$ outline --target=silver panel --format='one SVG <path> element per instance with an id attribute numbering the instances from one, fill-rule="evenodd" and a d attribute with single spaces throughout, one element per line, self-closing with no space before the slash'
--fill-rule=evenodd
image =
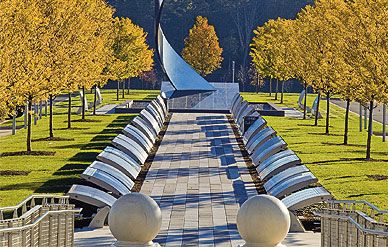
<path id="1" fill-rule="evenodd" d="M 308 172 L 310 171 L 307 167 L 303 165 L 299 165 L 285 170 L 279 173 L 271 178 L 265 183 L 264 184 L 264 188 L 267 190 L 265 191 L 269 191 L 278 184 L 294 176 L 299 174 Z"/>
<path id="2" fill-rule="evenodd" d="M 311 205 L 329 200 L 333 198 L 331 194 L 325 189 L 322 187 L 314 187 L 316 188 L 311 188 L 299 191 L 292 194 L 286 197 L 281 200 L 286 206 L 288 209 L 294 211 Z"/>
<path id="3" fill-rule="evenodd" d="M 231 114 L 233 114 L 234 110 L 235 109 L 237 104 L 239 103 L 241 98 L 240 93 L 236 93 L 232 100 L 230 111 Z"/>
<path id="4" fill-rule="evenodd" d="M 280 198 L 299 190 L 305 188 L 314 183 L 318 182 L 318 179 L 310 172 L 305 173 L 299 174 L 289 179 L 285 180 L 274 187 L 269 191 L 266 191 L 270 194 L 278 198 Z"/>
<path id="5" fill-rule="evenodd" d="M 154 105 L 150 103 L 146 108 L 146 109 L 157 121 L 159 128 L 159 132 L 160 130 L 163 126 L 164 121 L 160 116 L 157 109 L 156 109 Z"/>
<path id="6" fill-rule="evenodd" d="M 124 195 L 130 193 L 130 190 L 125 187 L 122 183 L 112 176 L 106 173 L 105 172 L 94 168 L 89 167 L 79 176 L 82 178 L 94 184 L 111 192 L 115 195 L 119 196 Z"/>
<path id="7" fill-rule="evenodd" d="M 73 185 L 67 194 L 71 199 L 73 199 L 95 206 L 99 208 L 102 208 L 106 206 L 112 207 L 112 206 L 116 200 L 116 198 L 109 194 L 105 192 L 95 188 L 87 186 L 81 185 Z"/>
<path id="8" fill-rule="evenodd" d="M 290 156 L 287 156 L 277 160 L 272 163 L 264 168 L 263 169 L 261 164 L 257 169 L 259 174 L 259 177 L 263 180 L 267 180 L 279 173 L 283 173 L 284 170 L 288 171 L 290 167 L 298 166 L 302 163 L 301 162 L 298 156 L 294 155 Z"/>
<path id="9" fill-rule="evenodd" d="M 240 130 L 241 135 L 244 135 L 244 131 L 245 127 L 244 124 L 245 118 L 249 116 L 250 117 L 260 117 L 260 115 L 254 108 L 254 111 L 243 117 L 239 127 L 239 132 Z"/>
<path id="10" fill-rule="evenodd" d="M 240 107 L 237 112 L 236 116 L 234 116 L 234 119 L 236 123 L 237 123 L 237 122 L 240 118 L 241 115 L 249 105 L 250 104 L 246 101 L 243 101 L 240 106 Z"/>
<path id="11" fill-rule="evenodd" d="M 127 125 L 123 130 L 123 134 L 128 137 L 132 139 L 138 143 L 147 153 L 149 153 L 153 146 L 153 144 L 147 136 L 137 128 L 135 126 L 131 125 Z"/>
<path id="12" fill-rule="evenodd" d="M 88 168 L 93 168 L 104 172 L 108 174 L 116 179 L 121 183 L 128 189 L 131 190 L 134 184 L 134 182 L 127 176 L 119 170 L 109 165 L 102 162 L 96 161 L 92 163 Z"/>
<path id="13" fill-rule="evenodd" d="M 165 117 L 164 112 L 162 108 L 159 104 L 157 100 L 155 100 L 151 102 L 151 105 L 156 109 L 160 119 L 162 120 L 162 123 L 164 123 L 166 118 L 166 115 Z"/>
<path id="14" fill-rule="evenodd" d="M 251 155 L 251 158 L 253 162 L 256 166 L 258 166 L 268 158 L 272 155 L 286 149 L 287 145 L 282 138 L 277 136 L 271 139 L 266 142 Z"/>
<path id="15" fill-rule="evenodd" d="M 139 164 L 135 160 L 125 153 L 115 148 L 111 147 L 106 147 L 103 152 L 100 153 L 97 157 L 97 159 L 119 170 L 127 176 L 136 179 L 141 170 L 141 168 Z"/>
<path id="16" fill-rule="evenodd" d="M 124 152 L 134 159 L 140 164 L 144 164 L 148 156 L 147 152 L 144 151 L 142 147 L 133 140 L 121 134 L 115 138 L 113 139 L 112 144 L 113 145 L 120 150 Z"/>
<path id="17" fill-rule="evenodd" d="M 255 108 L 250 105 L 247 106 L 249 107 L 246 107 L 244 111 L 242 111 L 238 118 L 237 120 L 236 118 L 236 122 L 239 127 L 241 126 L 244 120 L 244 117 L 249 115 L 253 113 L 255 110 Z"/>
<path id="18" fill-rule="evenodd" d="M 260 131 L 254 136 L 251 139 L 246 145 L 246 147 L 247 151 L 251 154 L 255 152 L 258 149 L 266 142 L 272 138 L 276 136 L 276 131 L 274 130 L 270 127 L 266 127 Z"/>
<path id="19" fill-rule="evenodd" d="M 156 119 L 146 110 L 142 110 L 139 115 L 139 117 L 141 117 L 146 122 L 147 126 L 154 136 L 156 137 L 160 131 L 160 129 Z"/>
<path id="20" fill-rule="evenodd" d="M 297 156 L 292 150 L 288 149 L 285 150 L 280 152 L 279 152 L 271 156 L 267 159 L 261 163 L 259 167 L 257 167 L 257 171 L 260 173 L 261 172 L 266 168 L 279 159 L 281 159 L 281 158 L 293 155 Z"/>
<path id="21" fill-rule="evenodd" d="M 160 106 L 163 112 L 163 115 L 166 117 L 168 113 L 168 111 L 167 107 L 163 98 L 159 95 L 156 99 L 156 103 Z"/>
<path id="22" fill-rule="evenodd" d="M 232 110 L 231 112 L 233 117 L 236 118 L 236 116 L 240 108 L 243 101 L 243 98 L 240 94 L 235 104 L 234 105 L 233 107 L 232 105 Z"/>
<path id="23" fill-rule="evenodd" d="M 156 137 L 153 131 L 151 131 L 148 123 L 143 119 L 139 116 L 138 116 L 134 118 L 131 123 L 133 125 L 141 131 L 142 131 L 142 133 L 146 135 L 149 140 L 154 144 L 156 139 Z"/>
<path id="24" fill-rule="evenodd" d="M 259 117 L 248 129 L 244 134 L 243 136 L 244 144 L 246 144 L 250 141 L 251 137 L 255 135 L 266 126 L 267 123 L 265 119 L 261 117 Z"/>

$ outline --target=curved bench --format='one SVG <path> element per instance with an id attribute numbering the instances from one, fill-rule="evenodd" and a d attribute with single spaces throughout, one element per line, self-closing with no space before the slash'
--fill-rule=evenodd
<path id="1" fill-rule="evenodd" d="M 260 117 L 260 115 L 256 109 L 254 109 L 254 111 L 249 113 L 246 115 L 242 117 L 242 119 L 241 123 L 239 127 L 239 130 L 242 136 L 245 132 L 245 123 L 244 121 L 246 117 Z"/>
<path id="2" fill-rule="evenodd" d="M 243 100 L 242 96 L 240 94 L 236 94 L 234 98 L 232 100 L 231 110 L 230 110 L 233 117 L 235 117 L 240 106 Z"/>
<path id="3" fill-rule="evenodd" d="M 166 118 L 166 115 L 165 115 L 163 110 L 161 106 L 159 105 L 161 104 L 158 104 L 157 100 L 155 100 L 151 102 L 151 104 L 156 110 L 159 116 L 162 121 L 162 123 L 164 123 Z"/>
<path id="4" fill-rule="evenodd" d="M 248 142 L 250 141 L 251 137 L 255 135 L 264 128 L 267 124 L 266 120 L 260 116 L 248 129 L 244 134 L 243 137 L 244 144 L 247 145 Z"/>
<path id="5" fill-rule="evenodd" d="M 122 133 L 129 138 L 136 140 L 139 145 L 148 153 L 149 153 L 153 146 L 153 144 L 149 138 L 141 131 L 139 129 L 132 125 L 128 125 L 123 129 Z"/>
<path id="6" fill-rule="evenodd" d="M 99 208 L 102 208 L 106 206 L 112 207 L 112 206 L 117 199 L 111 195 L 101 190 L 92 187 L 81 185 L 73 185 L 70 189 L 67 194 L 71 199 L 73 199 L 95 206 Z"/>
<path id="7" fill-rule="evenodd" d="M 270 127 L 266 127 L 253 136 L 247 144 L 246 142 L 246 148 L 250 155 L 251 154 L 255 152 L 255 150 L 256 150 L 261 147 L 264 143 L 271 139 L 275 137 L 277 132 Z"/>
<path id="8" fill-rule="evenodd" d="M 310 172 L 310 171 L 306 166 L 302 165 L 294 167 L 293 167 L 281 172 L 274 176 L 266 182 L 264 184 L 264 188 L 268 191 L 272 190 L 274 187 L 288 179 L 289 179 L 300 174 Z"/>
<path id="9" fill-rule="evenodd" d="M 267 141 L 251 155 L 252 162 L 257 166 L 258 166 L 268 158 L 272 155 L 277 153 L 287 148 L 287 144 L 285 142 L 281 137 L 277 136 Z"/>
<path id="10" fill-rule="evenodd" d="M 132 125 L 137 128 L 145 135 L 146 135 L 149 140 L 154 144 L 157 137 L 153 130 L 152 132 L 151 130 L 148 123 L 143 119 L 139 116 L 137 116 L 132 120 L 131 125 Z"/>
<path id="11" fill-rule="evenodd" d="M 152 115 L 157 122 L 158 124 L 159 130 L 160 132 L 160 130 L 163 126 L 164 120 L 162 120 L 161 116 L 159 114 L 157 109 L 153 106 L 152 101 L 145 109 Z"/>
<path id="12" fill-rule="evenodd" d="M 249 105 L 250 104 L 246 101 L 242 101 L 242 102 L 236 114 L 236 116 L 234 116 L 234 119 L 237 125 L 238 120 L 238 118 L 239 120 L 241 115 Z"/>
<path id="13" fill-rule="evenodd" d="M 159 94 L 156 99 L 156 103 L 158 103 L 162 109 L 164 113 L 164 116 L 167 116 L 168 112 L 167 106 L 164 101 L 162 97 Z"/>
<path id="14" fill-rule="evenodd" d="M 333 198 L 331 194 L 325 189 L 322 187 L 316 187 L 314 188 L 310 188 L 299 191 L 287 196 L 281 200 L 287 207 L 288 209 L 293 211 L 321 202 L 329 200 Z"/>
<path id="15" fill-rule="evenodd" d="M 270 194 L 278 198 L 281 198 L 294 192 L 300 190 L 309 186 L 310 185 L 318 182 L 318 179 L 310 172 L 306 172 L 308 173 L 302 173 L 289 178 L 280 183 L 275 186 L 269 191 L 266 191 Z"/>
<path id="16" fill-rule="evenodd" d="M 116 147 L 118 149 L 124 152 L 134 159 L 138 161 L 138 163 L 142 165 L 146 160 L 148 156 L 147 152 L 143 150 L 143 148 L 133 140 L 124 135 L 120 134 L 117 137 L 112 140 L 112 145 Z"/>
<path id="17" fill-rule="evenodd" d="M 238 119 L 236 119 L 236 122 L 240 129 L 241 132 L 241 126 L 243 126 L 244 118 L 244 117 L 248 116 L 256 111 L 256 109 L 250 105 L 249 106 L 249 102 L 248 105 L 245 109 L 245 110 L 240 113 L 242 114 L 240 114 Z"/>
<path id="18" fill-rule="evenodd" d="M 96 185 L 109 191 L 118 196 L 123 195 L 130 193 L 133 186 L 134 182 L 131 180 L 119 170 L 99 161 L 95 161 L 81 174 L 81 178 L 91 182 Z"/>
<path id="19" fill-rule="evenodd" d="M 140 117 L 147 122 L 148 126 L 151 131 L 153 131 L 153 133 L 156 137 L 159 134 L 160 130 L 160 128 L 158 122 L 154 116 L 146 109 L 145 109 L 140 112 L 139 117 Z"/>
<path id="20" fill-rule="evenodd" d="M 275 161 L 264 167 L 263 163 L 255 169 L 257 170 L 260 178 L 264 181 L 265 181 L 276 175 L 277 176 L 276 174 L 280 174 L 281 172 L 289 170 L 288 168 L 289 168 L 301 165 L 301 161 L 298 156 L 294 155 L 291 155 L 278 159 Z"/>
<path id="21" fill-rule="evenodd" d="M 111 147 L 106 147 L 103 152 L 100 153 L 97 157 L 98 160 L 111 166 L 119 170 L 127 176 L 136 179 L 141 170 L 141 168 L 139 164 L 132 158 L 130 156 L 123 152 L 118 149 Z"/>

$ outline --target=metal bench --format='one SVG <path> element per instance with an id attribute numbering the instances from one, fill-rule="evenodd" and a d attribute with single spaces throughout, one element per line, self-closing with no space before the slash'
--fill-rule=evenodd
<path id="1" fill-rule="evenodd" d="M 237 114 L 237 112 L 243 100 L 242 96 L 240 94 L 236 94 L 232 100 L 231 110 L 230 110 L 233 117 L 235 117 Z"/>
<path id="2" fill-rule="evenodd" d="M 168 110 L 163 98 L 159 95 L 158 96 L 156 99 L 156 103 L 158 103 L 163 111 L 164 116 L 167 116 L 168 112 Z"/>
<path id="3" fill-rule="evenodd" d="M 240 106 L 238 110 L 236 115 L 234 116 L 233 116 L 236 123 L 237 125 L 238 118 L 239 120 L 241 115 L 249 105 L 250 104 L 246 101 L 243 101 Z"/>
<path id="4" fill-rule="evenodd" d="M 281 198 L 294 192 L 302 189 L 307 187 L 312 184 L 318 182 L 318 179 L 310 172 L 306 172 L 308 173 L 302 173 L 289 178 L 289 179 L 285 180 L 274 187 L 269 191 L 266 191 L 270 194 L 278 198 Z"/>
<path id="5" fill-rule="evenodd" d="M 245 132 L 245 118 L 248 117 L 260 117 L 260 115 L 254 108 L 254 111 L 242 117 L 242 120 L 240 125 L 239 126 L 239 130 L 241 135 L 243 136 Z"/>
<path id="6" fill-rule="evenodd" d="M 241 127 L 243 125 L 244 117 L 249 115 L 256 111 L 254 107 L 252 107 L 248 102 L 248 106 L 244 109 L 245 110 L 241 112 L 238 118 L 239 119 L 235 119 L 236 122 L 239 127 Z"/>
<path id="7" fill-rule="evenodd" d="M 117 137 L 112 140 L 112 145 L 124 152 L 134 159 L 138 161 L 138 163 L 142 165 L 146 160 L 148 156 L 147 152 L 138 144 L 133 140 L 124 135 L 120 134 Z"/>
<path id="8" fill-rule="evenodd" d="M 127 125 L 122 131 L 125 136 L 134 140 L 148 153 L 149 153 L 153 146 L 153 144 L 149 138 L 141 131 L 139 129 L 132 125 Z"/>
<path id="9" fill-rule="evenodd" d="M 154 116 L 146 109 L 145 109 L 140 112 L 139 116 L 147 122 L 150 129 L 154 132 L 155 136 L 159 135 L 160 129 L 158 122 Z"/>
<path id="10" fill-rule="evenodd" d="M 160 118 L 164 124 L 166 117 L 166 116 L 163 110 L 161 105 L 159 104 L 157 100 L 155 100 L 151 102 L 151 105 L 156 109 L 158 114 L 159 114 Z"/>
<path id="11" fill-rule="evenodd" d="M 243 137 L 244 144 L 246 144 L 250 141 L 251 137 L 252 137 L 255 135 L 265 127 L 267 123 L 265 119 L 260 116 L 248 129 L 244 134 Z"/>
<path id="12" fill-rule="evenodd" d="M 103 152 L 100 153 L 97 157 L 98 160 L 107 164 L 119 170 L 127 176 L 136 179 L 141 170 L 140 166 L 135 160 L 125 153 L 115 148 L 111 147 L 106 147 Z"/>
<path id="13" fill-rule="evenodd" d="M 109 191 L 118 196 L 128 194 L 135 183 L 128 177 L 123 173 L 117 169 L 111 166 L 101 162 L 95 161 L 81 174 L 81 178 L 91 182 L 96 185 Z"/>
<path id="14" fill-rule="evenodd" d="M 159 130 L 160 132 L 160 130 L 163 126 L 164 121 L 159 114 L 157 109 L 150 103 L 145 109 L 154 117 L 158 124 Z"/>
<path id="15" fill-rule="evenodd" d="M 142 118 L 139 115 L 132 120 L 131 124 L 140 130 L 143 134 L 147 136 L 147 138 L 152 142 L 150 143 L 155 143 L 157 136 L 154 131 L 151 130 L 148 123 Z"/>
<path id="16" fill-rule="evenodd" d="M 274 187 L 286 180 L 291 178 L 292 177 L 302 173 L 310 172 L 310 171 L 306 166 L 302 165 L 294 167 L 293 167 L 280 172 L 271 178 L 266 182 L 264 184 L 264 189 L 265 187 L 266 191 L 269 191 Z"/>
<path id="17" fill-rule="evenodd" d="M 251 154 L 255 152 L 254 151 L 261 147 L 263 144 L 272 138 L 274 138 L 276 135 L 276 131 L 274 130 L 270 127 L 266 127 L 260 131 L 255 135 L 246 143 L 246 147 L 247 151 Z"/>
<path id="18" fill-rule="evenodd" d="M 287 148 L 287 144 L 286 143 L 281 137 L 277 136 L 267 141 L 251 155 L 251 158 L 253 162 L 256 166 L 258 166 L 268 158 L 272 155 L 277 153 Z"/>
<path id="19" fill-rule="evenodd" d="M 287 168 L 289 168 L 301 165 L 301 161 L 298 156 L 294 155 L 290 155 L 279 159 L 275 161 L 264 167 L 262 164 L 257 168 L 258 173 L 260 178 L 264 181 L 265 181 L 278 174 L 286 170 L 290 170 Z"/>
<path id="20" fill-rule="evenodd" d="M 99 208 L 102 208 L 106 206 L 112 207 L 112 206 L 117 199 L 111 195 L 101 190 L 92 187 L 81 185 L 73 185 L 70 189 L 67 194 L 71 199 L 73 199 L 95 206 Z"/>
<path id="21" fill-rule="evenodd" d="M 329 200 L 333 198 L 331 194 L 325 189 L 322 187 L 313 187 L 315 188 L 310 188 L 299 191 L 292 194 L 286 197 L 281 200 L 286 206 L 289 210 L 294 211 L 311 205 Z"/>

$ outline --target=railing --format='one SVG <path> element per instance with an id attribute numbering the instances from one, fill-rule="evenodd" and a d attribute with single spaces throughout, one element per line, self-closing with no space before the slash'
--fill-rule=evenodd
<path id="1" fill-rule="evenodd" d="M 0 221 L 5 219 L 16 218 L 25 213 L 30 209 L 38 205 L 57 204 L 62 205 L 69 204 L 69 198 L 68 196 L 46 195 L 32 195 L 27 198 L 15 206 L 7 207 L 0 208 Z"/>
<path id="2" fill-rule="evenodd" d="M 28 198 L 14 207 L 10 207 L 0 208 L 2 218 L 0 221 L 0 247 L 14 247 L 57 246 L 72 247 L 74 242 L 74 217 L 75 213 L 79 213 L 81 209 L 75 209 L 73 204 L 69 204 L 69 197 L 59 196 L 34 195 Z"/>
<path id="3" fill-rule="evenodd" d="M 325 209 L 315 214 L 321 217 L 321 246 L 324 247 L 328 246 L 333 247 L 354 247 L 388 247 L 388 210 L 381 210 L 369 202 L 363 201 L 329 201 Z"/>

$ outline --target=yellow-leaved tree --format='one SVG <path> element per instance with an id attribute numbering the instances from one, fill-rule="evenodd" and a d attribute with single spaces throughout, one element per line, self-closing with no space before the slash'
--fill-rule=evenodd
<path id="1" fill-rule="evenodd" d="M 136 25 L 128 18 L 114 18 L 114 29 L 113 33 L 114 37 L 112 44 L 113 52 L 113 59 L 111 64 L 107 68 L 108 74 L 110 74 L 111 79 L 117 81 L 117 100 L 119 100 L 119 86 L 121 81 L 133 77 L 139 76 L 141 73 L 152 70 L 153 66 L 153 50 L 151 50 L 146 42 L 147 33 L 140 27 Z"/>
<path id="2" fill-rule="evenodd" d="M 185 40 L 185 46 L 182 52 L 183 57 L 200 75 L 205 76 L 211 73 L 220 68 L 223 60 L 222 54 L 223 50 L 220 46 L 219 41 L 214 26 L 209 25 L 207 17 L 198 16 L 193 27 L 189 32 L 189 36 Z"/>

